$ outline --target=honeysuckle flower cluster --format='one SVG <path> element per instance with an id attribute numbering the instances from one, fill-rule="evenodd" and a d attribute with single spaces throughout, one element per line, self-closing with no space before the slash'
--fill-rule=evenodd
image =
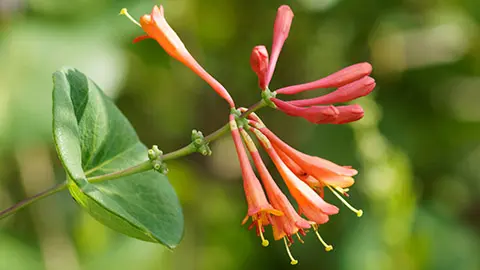
<path id="1" fill-rule="evenodd" d="M 254 228 L 264 247 L 269 245 L 265 232 L 265 227 L 272 226 L 274 240 L 283 240 L 292 265 L 297 263 L 289 249 L 295 238 L 302 243 L 307 231 L 312 230 L 327 251 L 333 250 L 333 246 L 326 243 L 319 233 L 320 225 L 329 222 L 330 216 L 339 213 L 338 207 L 324 200 L 324 191 L 329 190 L 348 208 L 361 217 L 364 211 L 354 208 L 343 198 L 348 196 L 348 188 L 354 184 L 353 176 L 357 174 L 356 170 L 348 166 L 341 166 L 327 160 L 300 152 L 278 138 L 262 121 L 258 115 L 245 108 L 237 108 L 228 91 L 214 78 L 199 65 L 167 22 L 164 16 L 163 6 L 155 6 L 150 14 L 143 15 L 138 23 L 124 9 L 120 12 L 144 29 L 146 35 L 135 38 L 134 42 L 149 38 L 155 39 L 167 53 L 188 67 L 210 85 L 230 105 L 229 126 L 240 164 L 248 209 L 242 224 L 249 222 L 249 230 Z M 258 84 L 262 91 L 262 102 L 292 116 L 301 117 L 315 124 L 342 124 L 360 120 L 364 114 L 362 107 L 356 104 L 336 106 L 332 104 L 345 103 L 369 94 L 375 88 L 375 80 L 369 76 L 372 70 L 371 64 L 361 63 L 352 65 L 316 81 L 282 88 L 272 92 L 269 87 L 280 52 L 288 36 L 294 15 L 290 7 L 283 5 L 278 10 L 274 25 L 273 38 L 270 58 L 267 48 L 263 45 L 255 46 L 250 57 L 250 64 L 258 79 Z M 298 207 L 294 207 L 273 178 L 262 159 L 253 138 L 255 138 L 270 157 Z M 320 88 L 337 88 L 329 93 L 315 98 L 284 101 L 276 97 L 278 94 L 291 95 Z M 250 162 L 248 152 L 258 173 L 259 179 Z"/>

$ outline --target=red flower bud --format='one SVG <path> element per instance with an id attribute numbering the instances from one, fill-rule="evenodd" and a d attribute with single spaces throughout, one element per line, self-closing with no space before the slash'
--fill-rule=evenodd
<path id="1" fill-rule="evenodd" d="M 274 25 L 273 39 L 271 52 L 271 56 L 268 69 L 268 73 L 266 83 L 267 87 L 273 75 L 274 71 L 280 52 L 289 33 L 291 24 L 294 16 L 293 12 L 288 5 L 283 5 L 278 8 L 276 17 Z"/>
<path id="2" fill-rule="evenodd" d="M 265 46 L 261 45 L 254 47 L 250 59 L 250 63 L 253 70 L 257 75 L 259 83 L 260 89 L 265 90 L 267 86 L 266 79 L 267 81 L 268 63 L 269 61 L 268 56 L 268 52 Z"/>
<path id="3" fill-rule="evenodd" d="M 372 66 L 368 63 L 365 62 L 349 66 L 326 77 L 313 82 L 291 86 L 279 89 L 280 90 L 275 91 L 280 94 L 294 94 L 306 91 L 322 88 L 333 88 L 340 87 L 355 81 L 370 74 L 372 70 Z M 272 60 L 273 58 L 273 52 L 272 54 Z"/>
<path id="4" fill-rule="evenodd" d="M 299 100 L 290 101 L 289 104 L 297 106 L 308 106 L 325 104 L 340 103 L 348 102 L 353 100 L 367 95 L 372 92 L 376 85 L 375 80 L 372 78 L 367 76 L 358 80 L 343 86 L 332 92 L 322 96 L 315 98 Z"/>
<path id="5" fill-rule="evenodd" d="M 333 124 L 342 124 L 356 121 L 364 117 L 364 111 L 363 109 L 360 105 L 356 104 L 352 104 L 354 105 L 340 106 L 336 107 L 339 113 Z"/>
<path id="6" fill-rule="evenodd" d="M 283 101 L 272 97 L 271 101 L 276 105 L 278 109 L 291 116 L 301 117 L 311 122 L 316 124 L 333 123 L 335 122 L 337 117 L 339 114 L 338 110 L 333 105 L 327 106 L 314 106 L 303 108 L 305 107 L 300 107 L 292 105 L 288 102 Z"/>

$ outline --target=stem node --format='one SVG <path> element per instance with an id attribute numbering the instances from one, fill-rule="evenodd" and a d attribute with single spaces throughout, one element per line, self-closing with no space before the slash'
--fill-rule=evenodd
<path id="1" fill-rule="evenodd" d="M 157 145 L 153 145 L 151 149 L 148 150 L 148 156 L 154 170 L 163 174 L 167 174 L 168 172 L 168 168 L 166 164 L 164 163 L 163 158 L 163 151 L 160 150 Z"/>
<path id="2" fill-rule="evenodd" d="M 202 132 L 194 129 L 193 131 L 192 129 L 192 135 L 191 137 L 193 146 L 195 147 L 196 152 L 198 152 L 205 156 L 210 156 L 212 153 L 211 149 L 209 147 L 209 143 L 205 138 Z"/>

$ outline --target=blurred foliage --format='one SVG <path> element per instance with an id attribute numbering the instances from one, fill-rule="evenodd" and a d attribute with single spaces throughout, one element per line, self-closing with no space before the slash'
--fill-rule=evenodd
<path id="1" fill-rule="evenodd" d="M 262 118 L 276 133 L 298 149 L 358 168 L 360 174 L 350 196 L 352 203 L 366 211 L 361 219 L 344 209 L 321 229 L 323 237 L 336 248 L 327 254 L 311 234 L 304 245 L 295 245 L 292 250 L 299 262 L 298 269 L 480 269 L 480 106 L 480 7 L 477 0 L 301 0 L 293 1 L 213 0 L 121 1 L 103 0 L 0 0 L 0 209 L 64 180 L 65 175 L 54 152 L 51 136 L 51 74 L 65 64 L 83 70 L 115 99 L 146 145 L 159 144 L 164 151 L 174 150 L 188 142 L 193 127 L 208 134 L 226 122 L 228 106 L 202 81 L 186 68 L 173 60 L 151 39 L 134 45 L 130 41 L 143 32 L 117 13 L 126 6 L 135 17 L 148 13 L 154 4 L 164 4 L 167 19 L 199 62 L 229 90 L 239 105 L 251 105 L 260 98 L 256 78 L 249 66 L 250 50 L 259 43 L 270 46 L 274 18 L 278 5 L 288 3 L 296 14 L 291 32 L 279 60 L 271 88 L 314 80 L 349 64 L 365 61 L 373 63 L 377 87 L 374 96 L 360 100 L 366 111 L 366 118 L 349 126 L 316 126 L 271 110 L 261 111 Z M 80 209 L 66 193 L 49 198 L 0 222 L 0 269 L 54 270 L 141 269 L 290 269 L 282 242 L 272 242 L 269 248 L 262 248 L 256 234 L 239 225 L 247 210 L 232 142 L 227 138 L 212 144 L 213 156 L 208 158 L 196 155 L 170 163 L 170 177 L 182 201 L 186 222 L 185 238 L 173 254 L 157 245 L 126 238 L 100 225 Z"/>

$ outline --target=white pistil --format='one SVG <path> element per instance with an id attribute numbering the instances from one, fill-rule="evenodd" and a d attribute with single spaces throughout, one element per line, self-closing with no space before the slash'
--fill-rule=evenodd
<path id="1" fill-rule="evenodd" d="M 304 242 L 302 238 L 301 237 L 297 231 L 296 235 L 299 241 L 303 244 Z"/>

